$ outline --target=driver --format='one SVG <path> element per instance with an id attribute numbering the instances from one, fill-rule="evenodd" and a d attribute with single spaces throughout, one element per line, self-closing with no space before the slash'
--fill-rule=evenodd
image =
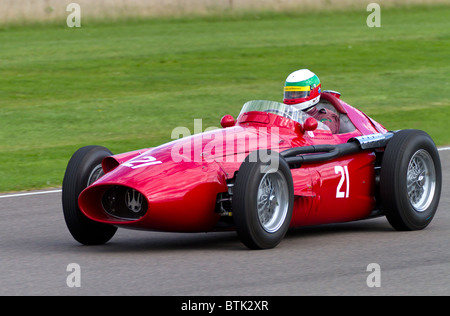
<path id="1" fill-rule="evenodd" d="M 326 109 L 318 109 L 314 106 L 320 101 L 321 85 L 319 78 L 314 73 L 307 69 L 301 69 L 292 73 L 287 77 L 284 88 L 284 98 L 283 102 L 288 105 L 292 105 L 296 108 L 304 111 L 309 115 L 328 126 L 332 133 L 338 133 L 340 125 L 338 114 Z"/>

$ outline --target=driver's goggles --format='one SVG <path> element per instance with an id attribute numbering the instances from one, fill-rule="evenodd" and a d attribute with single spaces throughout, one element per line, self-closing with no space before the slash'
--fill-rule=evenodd
<path id="1" fill-rule="evenodd" d="M 310 86 L 285 86 L 284 89 L 284 98 L 287 99 L 294 99 L 305 98 L 309 96 L 310 92 Z"/>

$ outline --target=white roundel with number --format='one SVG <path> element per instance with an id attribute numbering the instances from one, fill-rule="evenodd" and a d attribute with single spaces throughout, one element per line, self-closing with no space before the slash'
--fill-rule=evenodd
<path id="1" fill-rule="evenodd" d="M 123 164 L 124 166 L 129 167 L 133 169 L 144 167 L 157 164 L 161 164 L 162 162 L 157 160 L 155 157 L 151 156 L 139 156 L 137 157 L 132 159 L 128 161 Z"/>

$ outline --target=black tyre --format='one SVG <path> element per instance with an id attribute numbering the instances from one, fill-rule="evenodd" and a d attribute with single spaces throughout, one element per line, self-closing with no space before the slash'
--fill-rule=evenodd
<path id="1" fill-rule="evenodd" d="M 95 222 L 84 215 L 79 208 L 78 203 L 78 198 L 80 194 L 84 189 L 102 176 L 103 172 L 101 166 L 102 159 L 113 154 L 107 148 L 99 146 L 87 146 L 81 148 L 74 153 L 67 166 L 62 185 L 62 204 L 65 221 L 68 228 L 74 239 L 83 244 L 88 245 L 96 245 L 103 244 L 112 238 L 118 228 L 111 225 Z"/>
<path id="2" fill-rule="evenodd" d="M 397 230 L 419 230 L 425 228 L 431 221 L 438 207 L 442 183 L 441 165 L 438 151 L 431 137 L 425 132 L 418 130 L 402 130 L 395 133 L 385 149 L 381 166 L 380 181 L 380 193 L 382 205 L 389 223 Z"/>
<path id="3" fill-rule="evenodd" d="M 233 192 L 233 202 L 232 204 L 234 221 L 238 235 L 243 244 L 252 249 L 263 249 L 272 248 L 278 245 L 284 237 L 289 227 L 292 216 L 294 199 L 292 175 L 289 167 L 285 160 L 277 152 L 271 152 L 268 156 L 266 151 L 257 151 L 246 157 L 237 174 Z"/>

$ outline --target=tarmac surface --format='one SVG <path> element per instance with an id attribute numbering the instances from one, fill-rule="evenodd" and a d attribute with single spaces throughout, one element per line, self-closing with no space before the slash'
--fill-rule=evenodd
<path id="1" fill-rule="evenodd" d="M 233 296 L 365 295 L 450 295 L 450 148 L 442 148 L 440 152 L 443 171 L 443 185 L 440 206 L 431 224 L 425 230 L 409 232 L 396 232 L 384 217 L 362 221 L 297 229 L 290 231 L 279 246 L 271 250 L 251 251 L 243 246 L 234 232 L 185 234 L 179 233 L 148 232 L 119 229 L 110 242 L 101 246 L 82 246 L 72 238 L 65 225 L 62 212 L 60 190 L 29 192 L 22 194 L 0 194 L 0 295 L 35 295 L 58 296 L 84 295 L 221 296 Z"/>

